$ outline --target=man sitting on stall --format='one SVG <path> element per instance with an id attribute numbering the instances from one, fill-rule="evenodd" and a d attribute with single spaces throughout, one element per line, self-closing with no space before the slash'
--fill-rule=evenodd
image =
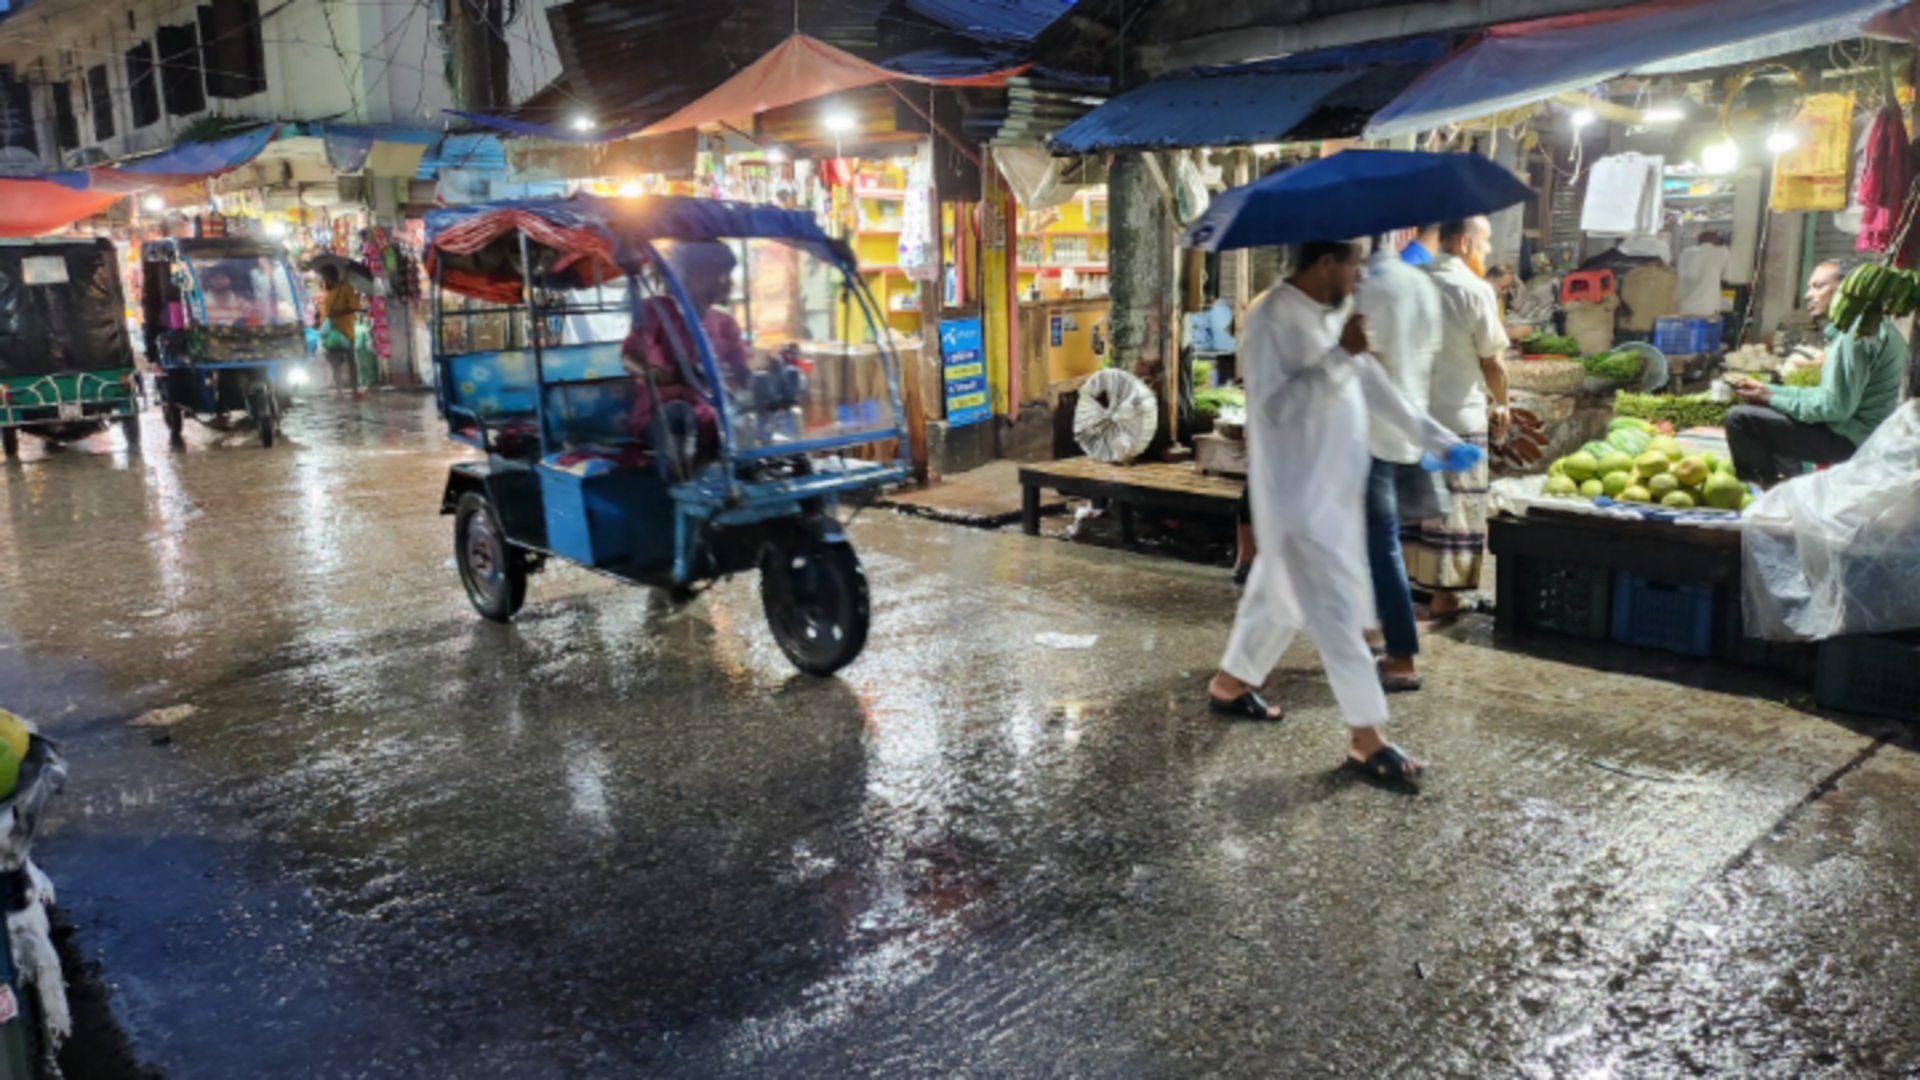
<path id="1" fill-rule="evenodd" d="M 635 437 L 653 444 L 654 398 L 658 397 L 671 437 L 681 441 L 693 436 L 699 455 L 709 455 L 717 448 L 717 401 L 686 381 L 681 363 L 697 370 L 699 363 L 694 335 L 676 303 L 665 295 L 646 299 L 622 350 L 624 366 L 637 378 L 630 428 Z M 739 391 L 749 384 L 752 374 L 747 345 L 737 320 L 717 306 L 730 297 L 735 258 L 724 242 L 710 241 L 674 244 L 666 259 L 698 312 L 727 391 Z"/>
<path id="2" fill-rule="evenodd" d="M 1768 488 L 1803 471 L 1803 463 L 1828 464 L 1848 460 L 1858 447 L 1899 404 L 1907 347 L 1889 320 L 1883 320 L 1876 333 L 1866 336 L 1841 332 L 1829 323 L 1824 331 L 1828 349 L 1818 387 L 1769 386 L 1744 375 L 1728 377 L 1741 403 L 1729 411 L 1724 429 L 1738 478 Z M 1844 267 L 1835 260 L 1817 266 L 1805 295 L 1807 314 L 1824 319 L 1844 277 Z"/>

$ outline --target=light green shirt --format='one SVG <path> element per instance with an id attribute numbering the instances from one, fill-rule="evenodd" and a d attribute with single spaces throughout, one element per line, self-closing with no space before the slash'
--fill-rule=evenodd
<path id="1" fill-rule="evenodd" d="M 1853 334 L 1842 334 L 1831 325 L 1826 328 L 1827 353 L 1818 387 L 1774 387 L 1769 404 L 1778 412 L 1805 423 L 1822 424 L 1859 446 L 1899 404 L 1907 351 L 1905 343 L 1889 320 L 1883 320 L 1876 335 L 1863 338 Z"/>

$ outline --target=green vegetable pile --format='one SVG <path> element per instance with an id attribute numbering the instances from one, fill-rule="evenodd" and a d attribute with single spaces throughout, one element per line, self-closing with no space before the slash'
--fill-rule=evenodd
<path id="1" fill-rule="evenodd" d="M 1211 360 L 1191 360 L 1192 374 L 1192 385 L 1196 388 L 1205 388 L 1211 386 L 1213 379 L 1214 364 Z"/>
<path id="2" fill-rule="evenodd" d="M 1823 370 L 1817 366 L 1792 369 L 1785 374 L 1784 385 L 1791 387 L 1816 387 L 1820 385 Z"/>
<path id="3" fill-rule="evenodd" d="M 1636 352 L 1628 350 L 1598 354 L 1584 358 L 1582 362 L 1587 374 L 1592 377 L 1619 382 L 1626 382 L 1638 377 L 1642 367 L 1642 357 Z"/>
<path id="4" fill-rule="evenodd" d="M 1692 427 L 1717 427 L 1723 425 L 1731 403 L 1714 402 L 1709 395 L 1672 396 L 1629 393 L 1622 391 L 1615 395 L 1614 410 L 1616 416 L 1634 418 L 1654 423 L 1666 421 L 1678 432 Z"/>
<path id="5" fill-rule="evenodd" d="M 1196 391 L 1194 395 L 1194 411 L 1196 416 L 1211 419 L 1216 418 L 1222 407 L 1234 407 L 1245 408 L 1245 393 L 1236 387 L 1208 387 Z"/>
<path id="6" fill-rule="evenodd" d="M 1583 351 L 1578 342 L 1572 337 L 1547 334 L 1533 334 L 1522 340 L 1520 346 L 1523 355 L 1551 355 L 1578 358 Z"/>

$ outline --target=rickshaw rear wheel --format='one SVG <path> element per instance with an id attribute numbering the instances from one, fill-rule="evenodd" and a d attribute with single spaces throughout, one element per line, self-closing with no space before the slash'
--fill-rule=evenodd
<path id="1" fill-rule="evenodd" d="M 492 621 L 507 623 L 524 604 L 528 573 L 525 553 L 507 542 L 486 498 L 477 492 L 469 492 L 461 496 L 455 511 L 455 536 L 456 562 L 469 599 L 480 615 Z"/>
<path id="2" fill-rule="evenodd" d="M 828 677 L 854 661 L 863 650 L 870 626 L 870 599 L 868 585 L 857 555 L 848 543 L 831 543 L 809 536 L 797 544 L 772 545 L 762 560 L 761 591 L 766 615 L 775 640 L 794 666 L 808 674 Z"/>
<path id="3" fill-rule="evenodd" d="M 180 407 L 172 404 L 163 405 L 163 415 L 169 434 L 170 444 L 177 446 L 184 445 L 183 435 L 184 417 Z"/>
<path id="4" fill-rule="evenodd" d="M 4 450 L 4 456 L 8 458 L 17 458 L 19 454 L 18 432 L 15 428 L 0 428 L 0 450 Z"/>
<path id="5" fill-rule="evenodd" d="M 120 424 L 127 447 L 129 452 L 138 453 L 141 448 L 141 431 L 138 412 L 133 412 L 121 417 Z"/>

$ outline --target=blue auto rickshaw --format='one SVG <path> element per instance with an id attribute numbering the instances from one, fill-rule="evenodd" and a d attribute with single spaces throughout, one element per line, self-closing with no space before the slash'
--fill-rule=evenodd
<path id="1" fill-rule="evenodd" d="M 800 670 L 825 676 L 855 660 L 867 638 L 871 610 L 864 572 L 834 509 L 908 476 L 898 365 L 878 306 L 845 243 L 827 236 L 808 213 L 690 198 L 604 199 L 580 196 L 433 210 L 427 218 L 436 390 L 451 436 L 486 455 L 451 468 L 441 510 L 453 517 L 456 563 L 470 601 L 486 619 L 508 621 L 524 603 L 528 575 L 558 557 L 626 582 L 691 594 L 699 584 L 757 568 L 765 611 L 779 647 Z"/>
<path id="2" fill-rule="evenodd" d="M 284 249 L 273 242 L 241 237 L 154 240 L 142 245 L 143 320 L 150 359 L 159 370 L 157 386 L 171 440 L 179 446 L 185 418 L 222 425 L 230 414 L 245 414 L 255 423 L 262 446 L 273 446 L 279 416 L 298 391 L 314 383 L 305 329 L 308 299 Z"/>

